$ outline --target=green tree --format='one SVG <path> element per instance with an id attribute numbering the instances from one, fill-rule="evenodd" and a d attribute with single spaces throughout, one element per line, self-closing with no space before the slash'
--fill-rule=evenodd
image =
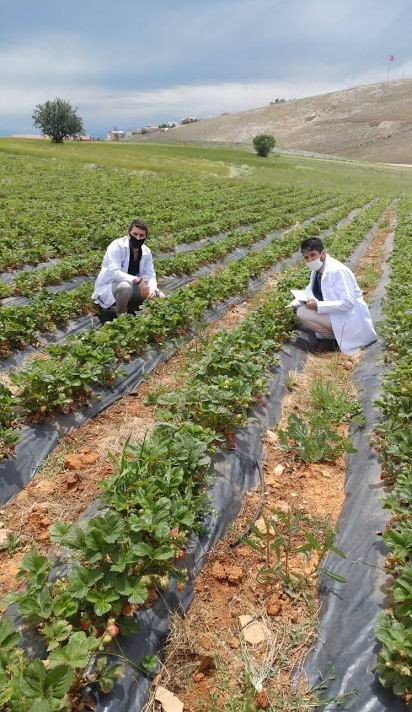
<path id="1" fill-rule="evenodd" d="M 83 120 L 77 113 L 77 108 L 73 108 L 68 100 L 56 98 L 55 99 L 36 106 L 32 117 L 34 122 L 34 126 L 41 129 L 43 135 L 50 136 L 53 143 L 63 143 L 64 139 L 71 137 L 76 138 L 84 135 Z"/>
<path id="2" fill-rule="evenodd" d="M 276 140 L 272 135 L 264 134 L 258 134 L 253 139 L 253 145 L 257 154 L 263 157 L 267 157 L 276 144 Z"/>

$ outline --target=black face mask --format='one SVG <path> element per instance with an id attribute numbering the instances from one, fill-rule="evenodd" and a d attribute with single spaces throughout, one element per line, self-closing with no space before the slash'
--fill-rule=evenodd
<path id="1" fill-rule="evenodd" d="M 130 242 L 131 246 L 136 249 L 141 247 L 144 243 L 146 238 L 140 239 L 137 238 L 132 235 L 129 234 Z"/>

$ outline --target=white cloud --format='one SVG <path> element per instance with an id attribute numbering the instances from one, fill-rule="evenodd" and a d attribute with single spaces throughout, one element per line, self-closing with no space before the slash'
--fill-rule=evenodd
<path id="1" fill-rule="evenodd" d="M 38 86 L 53 79 L 63 80 L 80 78 L 85 75 L 97 76 L 103 73 L 105 68 L 101 57 L 99 57 L 73 34 L 59 34 L 57 35 L 44 35 L 23 44 L 10 43 L 0 49 L 0 62 L 2 78 L 13 78 L 13 82 L 32 81 Z"/>
<path id="2" fill-rule="evenodd" d="M 381 81 L 386 78 L 386 55 L 383 53 L 381 66 L 372 66 L 370 70 L 339 76 L 331 70 L 333 63 L 326 61 L 316 63 L 316 74 L 310 63 L 305 63 L 297 57 L 295 63 L 285 57 L 283 68 L 283 81 L 219 81 L 213 78 L 208 82 L 184 80 L 168 86 L 167 71 L 161 72 L 165 84 L 159 88 L 136 90 L 130 88 L 139 84 L 139 73 L 133 82 L 133 62 L 149 81 L 151 61 L 154 67 L 165 66 L 173 59 L 178 60 L 179 44 L 177 35 L 171 46 L 167 46 L 166 36 L 177 23 L 179 16 L 159 33 L 164 40 L 163 51 L 150 53 L 126 44 L 122 53 L 106 47 L 103 38 L 100 46 L 93 37 L 94 46 L 74 34 L 66 33 L 38 36 L 29 41 L 14 43 L 0 49 L 0 121 L 25 125 L 27 132 L 31 127 L 31 116 L 35 105 L 57 96 L 67 99 L 78 108 L 87 128 L 97 126 L 110 128 L 114 123 L 126 128 L 143 125 L 150 121 L 179 119 L 186 115 L 212 116 L 224 112 L 234 112 L 263 106 L 276 97 L 294 98 L 328 92 L 363 84 Z M 412 61 L 400 65 L 397 59 L 391 66 L 392 79 L 412 76 Z M 311 20 L 318 18 L 320 25 L 331 21 L 330 15 L 321 15 L 325 8 L 325 0 L 313 0 Z M 195 23 L 184 28 L 183 36 L 194 44 L 205 16 L 201 12 Z M 252 6 L 246 2 L 234 18 L 235 22 L 243 28 L 252 18 Z M 294 26 L 295 39 L 310 16 L 303 13 Z M 248 33 L 243 31 L 243 44 L 239 49 L 246 58 L 248 51 Z M 233 12 L 233 4 L 226 7 L 226 20 Z M 183 78 L 186 55 L 180 57 Z M 223 31 L 224 23 L 216 29 L 217 35 Z M 274 0 L 263 0 L 268 7 Z M 122 80 L 129 88 L 120 88 Z M 283 4 L 283 12 L 287 12 L 287 4 Z"/>

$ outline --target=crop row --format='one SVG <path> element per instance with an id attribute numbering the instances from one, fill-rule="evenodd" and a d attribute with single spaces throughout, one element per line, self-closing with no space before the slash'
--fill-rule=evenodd
<path id="1" fill-rule="evenodd" d="M 72 318 L 83 314 L 96 312 L 95 306 L 91 300 L 93 285 L 88 282 L 75 289 L 54 294 L 44 290 L 35 295 L 30 304 L 19 307 L 5 305 L 0 311 L 0 357 L 5 356 L 13 349 L 23 349 L 30 343 L 36 346 L 39 333 L 49 331 L 68 322 Z M 258 224 L 251 230 L 246 233 L 239 232 L 222 239 L 222 243 L 215 242 L 199 251 L 158 262 L 156 266 L 159 276 L 182 272 L 182 267 L 189 271 L 204 264 L 216 261 L 240 245 L 249 245 L 256 242 L 281 221 L 278 211 L 274 210 L 272 216 L 269 212 L 267 219 Z M 302 219 L 310 209 L 303 208 L 297 214 L 297 219 Z"/>
<path id="2" fill-rule="evenodd" d="M 186 230 L 194 227 L 210 225 L 213 231 L 216 219 L 221 219 L 222 229 L 231 229 L 237 225 L 237 212 L 249 207 L 259 215 L 259 202 L 264 207 L 281 203 L 288 196 L 302 196 L 303 190 L 294 191 L 289 188 L 274 189 L 266 186 L 247 186 L 232 182 L 197 180 L 181 176 L 177 178 L 136 175 L 130 172 L 54 166 L 47 162 L 32 161 L 22 162 L 18 159 L 1 158 L 0 163 L 0 270 L 7 270 L 25 264 L 34 264 L 52 257 L 85 253 L 94 248 L 103 250 L 114 235 L 123 234 L 131 218 L 138 216 L 149 222 L 154 238 Z M 308 199 L 315 195 L 314 191 L 305 191 Z M 32 188 L 34 174 L 36 190 Z"/>
<path id="3" fill-rule="evenodd" d="M 47 646 L 46 661 L 32 660 L 19 650 L 20 637 L 10 620 L 4 618 L 0 624 L 0 699 L 5 700 L 10 712 L 28 712 L 35 709 L 67 708 L 69 691 L 74 699 L 86 681 L 96 681 L 106 693 L 112 688 L 120 666 L 109 669 L 106 646 L 120 633 L 126 635 L 135 629 L 133 616 L 140 606 L 155 598 L 173 576 L 181 587 L 185 585 L 188 572 L 179 567 L 188 537 L 194 531 L 199 531 L 209 507 L 205 486 L 212 455 L 230 429 L 245 422 L 251 406 L 260 399 L 266 387 L 269 364 L 273 364 L 277 353 L 294 326 L 294 314 L 285 307 L 290 299 L 290 288 L 301 285 L 308 273 L 300 266 L 281 275 L 275 289 L 268 292 L 259 307 L 232 332 L 219 332 L 211 341 L 189 371 L 187 381 L 172 397 L 173 406 L 159 412 L 159 421 L 152 436 L 139 445 L 127 445 L 114 476 L 101 483 L 103 509 L 98 515 L 77 524 L 58 522 L 50 528 L 51 540 L 69 550 L 72 559 L 70 575 L 62 571 L 58 577 L 50 575 L 51 561 L 34 550 L 23 556 L 20 573 L 25 585 L 8 597 L 8 602 L 15 603 L 24 623 L 35 627 Z M 352 230 L 343 240 L 339 230 L 331 240 L 331 252 L 344 260 L 365 232 Z M 97 663 L 91 672 L 89 665 L 94 655 Z"/>
<path id="4" fill-rule="evenodd" d="M 192 325 L 199 322 L 207 308 L 234 295 L 246 291 L 250 281 L 271 267 L 276 261 L 293 253 L 298 247 L 302 239 L 310 234 L 318 234 L 325 225 L 326 218 L 319 227 L 314 223 L 303 228 L 292 230 L 259 252 L 250 254 L 242 260 L 231 264 L 214 275 L 202 278 L 185 288 L 177 290 L 167 300 L 157 300 L 147 304 L 141 316 L 137 319 L 126 315 L 105 325 L 100 329 L 69 340 L 63 344 L 49 346 L 47 350 L 48 357 L 34 361 L 18 372 L 11 374 L 11 378 L 18 390 L 14 409 L 15 423 L 28 417 L 44 418 L 54 411 L 66 411 L 72 409 L 76 403 L 84 403 L 92 394 L 92 389 L 98 384 L 110 384 L 116 379 L 122 361 L 128 360 L 151 344 L 160 344 L 188 332 Z M 339 240 L 351 246 L 359 241 L 376 220 L 383 207 L 382 201 L 366 210 L 349 225 L 336 231 L 334 241 Z"/>
<path id="5" fill-rule="evenodd" d="M 376 628 L 376 635 L 382 646 L 378 656 L 376 670 L 380 681 L 384 687 L 390 688 L 408 704 L 412 701 L 412 426 L 411 419 L 412 405 L 412 274 L 411 252 L 412 248 L 412 199 L 403 199 L 399 207 L 393 254 L 391 260 L 391 276 L 384 307 L 384 318 L 382 331 L 387 345 L 387 361 L 391 369 L 384 379 L 382 394 L 377 404 L 382 412 L 382 421 L 376 432 L 378 450 L 383 466 L 383 476 L 387 485 L 393 486 L 391 492 L 384 500 L 384 507 L 392 511 L 392 519 L 382 536 L 390 552 L 386 559 L 385 567 L 390 577 L 387 589 L 390 600 L 384 613 L 380 614 Z"/>
<path id="6" fill-rule="evenodd" d="M 55 285 L 80 275 L 85 276 L 96 275 L 101 265 L 102 255 L 101 250 L 95 250 L 80 255 L 76 252 L 74 257 L 64 258 L 57 264 L 18 274 L 10 283 L 0 283 L 0 298 L 16 295 L 32 296 L 35 291 L 49 285 Z M 318 196 L 308 203 L 305 195 L 300 200 L 286 201 L 279 206 L 272 206 L 262 210 L 261 205 L 259 209 L 265 216 L 257 221 L 251 217 L 251 213 L 238 213 L 236 218 L 231 220 L 237 225 L 244 223 L 255 224 L 255 231 L 262 225 L 267 225 L 268 230 L 285 227 L 292 222 L 304 219 L 307 216 L 323 210 L 339 202 L 335 196 L 331 197 Z M 173 272 L 173 260 L 177 260 L 177 273 L 186 273 L 193 270 L 190 265 L 191 256 L 187 255 L 173 256 L 157 261 L 157 271 L 159 276 Z M 247 239 L 240 230 L 222 237 L 218 245 L 227 244 L 227 249 L 222 255 L 228 254 L 237 244 L 236 240 Z M 207 263 L 209 255 L 213 256 L 213 245 L 208 245 L 201 248 L 206 258 L 203 262 L 198 258 L 198 265 Z M 151 237 L 150 245 L 155 255 L 159 247 L 159 241 Z M 223 223 L 215 227 L 214 232 L 219 232 L 223 227 Z M 227 227 L 228 218 L 222 220 Z M 204 232 L 200 232 L 201 238 L 206 236 Z M 240 244 L 252 244 L 246 241 Z M 173 234 L 168 238 L 173 241 Z"/>

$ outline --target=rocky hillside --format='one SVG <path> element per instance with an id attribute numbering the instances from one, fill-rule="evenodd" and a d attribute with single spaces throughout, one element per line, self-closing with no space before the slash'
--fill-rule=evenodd
<path id="1" fill-rule="evenodd" d="M 350 89 L 263 107 L 243 112 L 222 115 L 218 117 L 179 127 L 161 135 L 162 140 L 249 143 L 257 133 L 271 133 L 277 138 L 277 146 L 364 159 L 372 161 L 396 163 L 412 163 L 412 79 L 361 86 Z M 160 140 L 157 133 L 152 140 Z"/>

